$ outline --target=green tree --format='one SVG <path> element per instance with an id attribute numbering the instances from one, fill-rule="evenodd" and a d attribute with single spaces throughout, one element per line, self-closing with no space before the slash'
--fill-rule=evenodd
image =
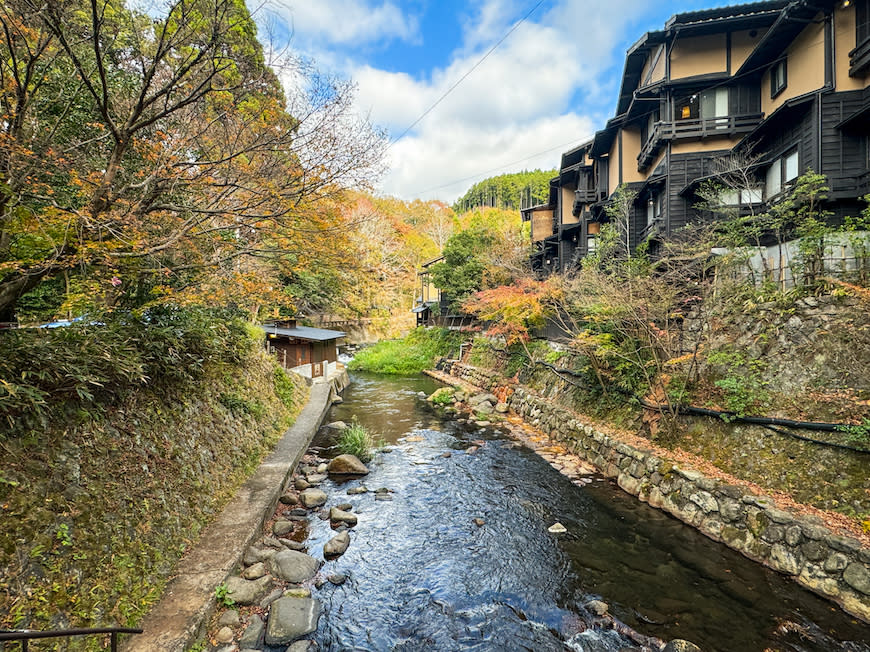
<path id="1" fill-rule="evenodd" d="M 430 269 L 433 282 L 448 299 L 452 309 L 459 309 L 463 301 L 472 294 L 482 289 L 485 268 L 484 256 L 489 248 L 495 243 L 496 238 L 492 231 L 479 224 L 475 224 L 471 228 L 454 233 L 447 241 L 443 251 L 444 260 L 431 266 Z"/>
<path id="2" fill-rule="evenodd" d="M 272 68 L 266 64 L 253 22 L 242 0 L 172 0 L 157 17 L 127 8 L 120 0 L 98 3 L 38 3 L 33 0 L 12 0 L 0 9 L 0 100 L 4 115 L 0 136 L 0 319 L 10 317 L 20 297 L 43 280 L 70 273 L 81 276 L 84 295 L 103 305 L 147 300 L 198 284 L 216 273 L 225 281 L 259 271 L 251 261 L 304 250 L 312 232 L 328 228 L 311 204 L 345 186 L 360 184 L 378 173 L 383 142 L 381 134 L 352 116 L 351 86 L 322 76 L 307 66 L 294 67 L 304 84 L 286 96 Z"/>

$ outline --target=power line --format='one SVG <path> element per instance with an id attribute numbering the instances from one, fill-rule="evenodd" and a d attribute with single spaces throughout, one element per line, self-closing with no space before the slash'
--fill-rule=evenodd
<path id="1" fill-rule="evenodd" d="M 461 78 L 452 85 L 429 107 L 410 125 L 396 138 L 391 141 L 387 149 L 399 141 L 406 135 L 433 110 L 476 69 L 539 7 L 545 0 L 538 0 L 535 5 L 476 62 Z"/>

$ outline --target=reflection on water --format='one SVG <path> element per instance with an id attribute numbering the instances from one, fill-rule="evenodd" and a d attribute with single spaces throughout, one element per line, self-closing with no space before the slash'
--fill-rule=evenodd
<path id="1" fill-rule="evenodd" d="M 502 438 L 440 419 L 416 398 L 417 391 L 433 392 L 437 384 L 426 378 L 396 379 L 357 375 L 328 419 L 349 421 L 354 416 L 395 446 L 371 463 L 372 472 L 363 482 L 371 489 L 386 487 L 394 490 L 392 501 L 376 501 L 373 494 L 346 496 L 346 489 L 361 483 L 355 480 L 340 486 L 326 482 L 331 504 L 348 501 L 360 519 L 347 554 L 325 565 L 323 573 L 342 572 L 350 578 L 340 588 L 327 584 L 316 593 L 325 608 L 316 639 L 327 650 L 611 650 L 636 649 L 626 637 L 598 627 L 584 606 L 593 597 L 606 601 L 617 618 L 649 637 L 690 639 L 706 650 L 737 651 L 787 650 L 808 651 L 852 650 L 870 652 L 869 630 L 818 597 L 632 498 L 601 478 L 582 488 L 572 484 L 533 453 Z M 315 518 L 311 524 L 310 551 L 317 556 L 332 533 L 328 523 Z M 567 535 L 553 536 L 546 529 L 557 520 L 568 528 Z M 485 438 L 488 442 L 473 455 L 463 451 L 472 441 Z"/>

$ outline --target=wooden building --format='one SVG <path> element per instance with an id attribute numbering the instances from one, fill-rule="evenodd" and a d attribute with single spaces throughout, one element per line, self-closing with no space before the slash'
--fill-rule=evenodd
<path id="1" fill-rule="evenodd" d="M 323 377 L 327 372 L 327 365 L 338 361 L 338 340 L 345 336 L 344 332 L 296 325 L 296 320 L 283 320 L 261 326 L 265 334 L 265 340 L 268 351 L 276 356 L 279 363 L 286 369 L 310 365 L 312 378 Z"/>
<path id="2" fill-rule="evenodd" d="M 718 162 L 733 152 L 752 152 L 755 181 L 750 188 L 726 194 L 727 202 L 739 211 L 764 211 L 782 199 L 797 177 L 809 169 L 827 176 L 831 190 L 825 207 L 836 219 L 860 213 L 865 205 L 861 198 L 870 188 L 870 0 L 831 1 L 770 0 L 676 14 L 658 31 L 647 32 L 628 50 L 614 117 L 590 141 L 562 155 L 559 177 L 552 179 L 550 203 L 522 211 L 524 220 L 532 221 L 533 268 L 541 275 L 570 272 L 581 258 L 595 250 L 599 224 L 608 220 L 605 208 L 622 183 L 636 193 L 629 220 L 629 238 L 632 248 L 648 241 L 654 254 L 658 240 L 703 217 L 697 207 L 701 182 L 718 177 Z"/>

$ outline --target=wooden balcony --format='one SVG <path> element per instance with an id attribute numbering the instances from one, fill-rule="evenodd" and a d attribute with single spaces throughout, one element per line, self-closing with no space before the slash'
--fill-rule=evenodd
<path id="1" fill-rule="evenodd" d="M 638 157 L 638 171 L 645 171 L 653 161 L 664 143 L 671 141 L 683 139 L 701 139 L 713 137 L 732 137 L 750 132 L 761 122 L 763 115 L 759 113 L 754 113 L 709 119 L 700 119 L 682 120 L 670 122 L 656 122 Z"/>
<path id="2" fill-rule="evenodd" d="M 866 39 L 849 53 L 850 61 L 850 66 L 849 75 L 853 77 L 864 75 L 870 64 L 870 39 Z"/>

